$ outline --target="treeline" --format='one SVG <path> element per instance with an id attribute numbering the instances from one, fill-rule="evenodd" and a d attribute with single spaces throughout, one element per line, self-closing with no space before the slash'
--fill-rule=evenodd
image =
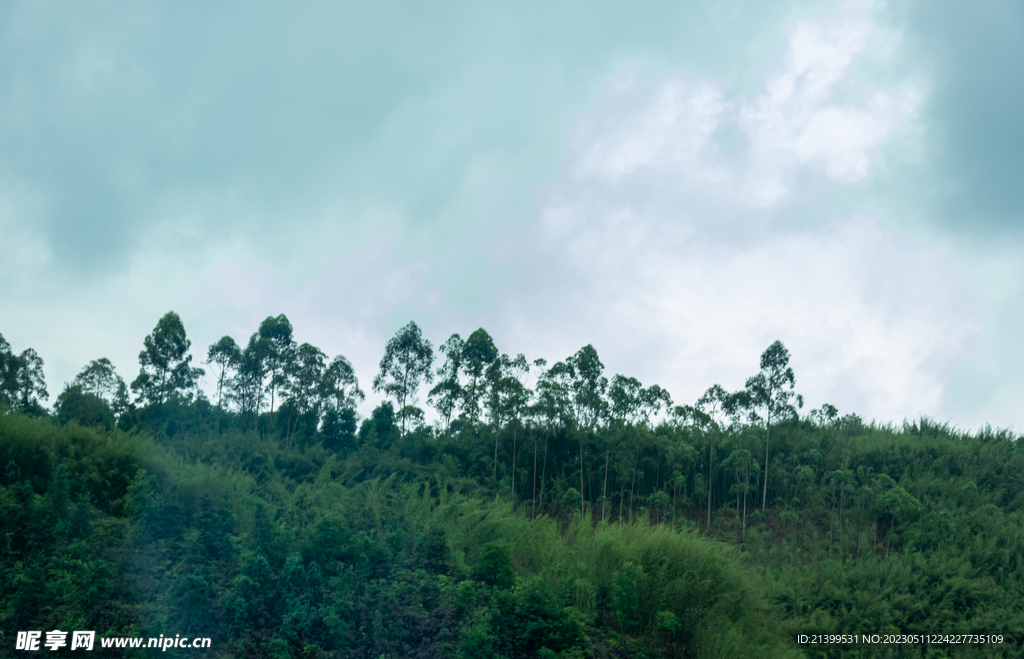
<path id="1" fill-rule="evenodd" d="M 870 424 L 827 405 L 803 416 L 788 353 L 779 341 L 770 346 L 742 390 L 730 392 L 716 384 L 691 405 L 674 404 L 664 390 L 618 374 L 609 379 L 592 345 L 555 364 L 502 354 L 484 329 L 446 340 L 435 363 L 434 349 L 412 322 L 390 339 L 371 387 L 389 398 L 363 420 L 354 411 L 363 394 L 348 361 L 296 341 L 284 315 L 266 319 L 243 347 L 227 336 L 209 347 L 206 363 L 216 384 L 214 403 L 202 393 L 181 320 L 172 312 L 144 340 L 139 375 L 127 386 L 105 359 L 92 362 L 62 391 L 51 416 L 5 383 L 0 432 L 4 534 L 4 630 L 76 620 L 102 628 L 214 636 L 221 656 L 320 657 L 780 656 L 801 651 L 791 643 L 795 631 L 971 631 L 1024 636 L 1024 443 L 1009 431 L 961 432 L 925 419 L 895 427 Z M 842 648 L 807 656 L 878 656 L 877 650 Z M 428 426 L 418 396 L 422 388 L 439 421 Z M 995 656 L 1018 656 L 1020 641 L 990 651 Z M 888 649 L 892 656 L 922 656 L 922 648 Z M 19 358 L 4 350 L 5 375 Z"/>
<path id="2" fill-rule="evenodd" d="M 769 505 L 789 505 L 820 469 L 811 456 L 771 455 L 772 426 L 791 422 L 854 430 L 863 424 L 854 414 L 841 418 L 829 404 L 799 419 L 803 399 L 796 392 L 787 349 L 777 340 L 761 356 L 760 370 L 736 393 L 714 384 L 694 405 L 675 405 L 665 389 L 622 375 L 607 378 L 596 350 L 590 345 L 554 364 L 501 353 L 485 329 L 474 330 L 465 340 L 455 333 L 437 349 L 444 361 L 435 369 L 435 350 L 415 323 L 409 323 L 387 342 L 372 388 L 390 398 L 359 424 L 356 407 L 365 397 L 350 362 L 341 354 L 332 360 L 315 345 L 295 342 L 293 328 L 284 314 L 264 320 L 243 346 L 227 335 L 208 347 L 205 364 L 211 369 L 216 402 L 210 403 L 199 384 L 206 371 L 191 364 L 190 343 L 179 315 L 169 311 L 143 341 L 139 373 L 128 388 L 105 357 L 89 363 L 58 397 L 53 411 L 59 420 L 126 430 L 143 429 L 159 437 L 250 429 L 301 447 L 317 444 L 344 457 L 368 441 L 381 450 L 410 433 L 426 443 L 423 450 L 458 453 L 469 475 L 520 502 L 529 502 L 531 513 L 556 509 L 573 500 L 585 516 L 588 505 L 599 510 L 601 519 L 634 518 L 649 509 L 657 519 L 673 519 L 704 504 L 708 526 L 714 508 L 734 499 L 745 524 L 748 503 L 765 511 Z M 4 348 L 6 401 L 16 409 L 41 415 L 46 392 L 41 360 L 30 348 L 19 357 Z M 439 422 L 428 428 L 417 396 L 422 386 L 430 384 L 426 400 L 437 412 Z M 850 483 L 852 477 L 827 475 Z"/>

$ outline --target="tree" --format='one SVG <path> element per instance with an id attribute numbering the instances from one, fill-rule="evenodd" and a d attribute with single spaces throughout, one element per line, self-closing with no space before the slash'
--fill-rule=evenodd
<path id="1" fill-rule="evenodd" d="M 577 421 L 583 427 L 592 428 L 606 414 L 607 404 L 604 397 L 608 387 L 608 380 L 601 375 L 604 367 L 592 345 L 586 345 L 565 362 L 570 376 Z"/>
<path id="2" fill-rule="evenodd" d="M 150 404 L 160 405 L 172 394 L 193 388 L 204 371 L 190 366 L 192 356 L 188 354 L 191 343 L 187 338 L 183 324 L 178 314 L 172 311 L 164 315 L 158 322 L 152 333 L 144 339 L 144 350 L 139 353 L 140 374 L 131 384 L 131 389 Z"/>
<path id="3" fill-rule="evenodd" d="M 43 371 L 44 362 L 34 349 L 28 348 L 14 359 L 14 401 L 15 407 L 25 412 L 37 415 L 45 414 L 41 401 L 48 399 L 49 395 L 46 388 L 45 377 Z"/>
<path id="4" fill-rule="evenodd" d="M 437 410 L 443 421 L 445 432 L 449 428 L 452 415 L 456 410 L 463 395 L 463 389 L 460 380 L 460 375 L 464 366 L 464 357 L 465 343 L 457 333 L 449 337 L 447 341 L 439 347 L 439 351 L 446 356 L 445 364 L 438 368 L 436 373 L 439 377 L 439 381 L 430 391 L 428 395 L 428 402 Z"/>
<path id="5" fill-rule="evenodd" d="M 483 328 L 479 328 L 468 337 L 463 348 L 464 369 L 469 380 L 463 390 L 463 414 L 469 421 L 474 423 L 480 419 L 480 402 L 485 399 L 487 388 L 487 380 L 485 376 L 487 369 L 498 357 L 499 353 L 491 337 Z"/>
<path id="6" fill-rule="evenodd" d="M 81 384 L 65 385 L 64 391 L 57 397 L 54 411 L 61 424 L 65 424 L 71 421 L 77 421 L 80 425 L 93 427 L 102 426 L 109 430 L 114 426 L 115 419 L 110 404 L 103 398 L 90 391 L 85 391 Z"/>
<path id="7" fill-rule="evenodd" d="M 285 372 L 292 355 L 295 343 L 293 339 L 293 329 L 291 323 L 283 313 L 276 317 L 268 316 L 260 325 L 258 332 L 259 338 L 266 341 L 266 369 L 270 379 L 267 388 L 270 392 L 271 402 L 270 413 L 275 411 L 275 396 L 277 389 L 284 385 L 286 378 Z"/>
<path id="8" fill-rule="evenodd" d="M 790 354 L 781 342 L 777 340 L 762 353 L 760 361 L 760 372 L 746 381 L 746 391 L 749 396 L 752 409 L 760 409 L 764 411 L 766 455 L 765 462 L 764 487 L 762 501 L 762 512 L 766 510 L 770 441 L 770 429 L 772 421 L 795 416 L 797 408 L 802 407 L 803 401 L 802 396 L 794 394 L 795 378 L 792 368 L 788 366 Z M 796 404 L 796 408 L 790 403 L 792 399 Z"/>
<path id="9" fill-rule="evenodd" d="M 252 415 L 254 419 L 258 419 L 260 408 L 265 397 L 264 383 L 268 370 L 268 358 L 271 347 L 268 339 L 262 338 L 255 332 L 250 338 L 246 347 L 242 352 L 235 375 L 228 381 L 229 391 L 229 398 L 235 401 L 240 413 L 244 415 Z"/>
<path id="10" fill-rule="evenodd" d="M 0 412 L 4 407 L 13 406 L 15 400 L 17 365 L 17 358 L 13 353 L 10 345 L 0 333 Z"/>
<path id="11" fill-rule="evenodd" d="M 533 414 L 541 419 L 545 432 L 545 446 L 544 457 L 541 475 L 541 483 L 539 497 L 540 504 L 543 511 L 543 498 L 546 481 L 546 471 L 548 460 L 548 447 L 551 436 L 559 423 L 565 424 L 569 423 L 570 394 L 567 378 L 567 370 L 564 362 L 558 362 L 549 369 L 543 372 L 538 380 L 536 391 L 536 402 L 532 408 Z M 538 360 L 537 365 L 541 367 L 547 365 Z"/>
<path id="12" fill-rule="evenodd" d="M 624 424 L 629 423 L 635 424 L 639 419 L 643 389 L 642 384 L 636 378 L 617 375 L 612 378 L 608 392 L 608 397 L 611 404 L 611 410 L 612 418 Z"/>
<path id="13" fill-rule="evenodd" d="M 607 403 L 604 398 L 608 385 L 608 379 L 602 376 L 604 367 L 592 345 L 587 344 L 574 355 L 566 360 L 565 364 L 570 378 L 577 423 L 580 427 L 578 431 L 580 468 L 580 493 L 584 493 L 584 481 L 583 428 L 591 429 L 606 415 Z M 581 501 L 581 516 L 586 515 Z"/>
<path id="14" fill-rule="evenodd" d="M 645 423 L 649 426 L 654 427 L 651 420 L 663 409 L 671 409 L 672 401 L 668 391 L 655 384 L 643 390 L 640 399 L 640 406 L 639 410 L 643 416 Z"/>
<path id="15" fill-rule="evenodd" d="M 403 410 L 407 405 L 415 403 L 415 395 L 421 381 L 432 382 L 433 378 L 432 366 L 433 360 L 433 352 L 431 343 L 423 337 L 420 329 L 413 321 L 402 328 L 386 343 L 384 355 L 380 363 L 380 370 L 373 382 L 373 391 L 382 391 L 396 399 L 398 410 Z M 403 420 L 403 434 L 405 429 Z"/>
<path id="16" fill-rule="evenodd" d="M 344 356 L 337 355 L 324 372 L 321 382 L 321 395 L 326 406 L 335 411 L 350 409 L 354 410 L 357 405 L 365 399 L 365 395 L 358 385 L 358 380 L 351 364 Z"/>
<path id="17" fill-rule="evenodd" d="M 128 391 L 124 380 L 117 374 L 113 365 L 107 357 L 92 361 L 79 372 L 72 384 L 73 387 L 77 387 L 85 394 L 92 394 L 107 404 L 115 418 L 120 417 L 129 407 Z"/>
<path id="18" fill-rule="evenodd" d="M 709 387 L 696 404 L 696 409 L 703 415 L 701 420 L 705 420 L 709 426 L 709 442 L 708 489 L 707 528 L 710 528 L 712 493 L 714 446 L 715 437 L 720 431 L 720 423 L 729 403 L 729 395 L 721 385 L 716 384 Z"/>
<path id="19" fill-rule="evenodd" d="M 315 418 L 314 430 L 319 421 L 319 402 L 325 373 L 327 356 L 319 349 L 308 343 L 304 343 L 296 348 L 285 366 L 282 387 L 287 402 L 293 410 L 287 430 L 289 438 L 301 419 L 312 414 Z"/>
<path id="20" fill-rule="evenodd" d="M 760 468 L 750 451 L 743 449 L 738 449 L 733 451 L 723 463 L 721 467 L 733 470 L 736 482 L 734 488 L 737 493 L 737 512 L 739 516 L 740 499 L 739 495 L 742 493 L 743 506 L 742 517 L 742 533 L 741 538 L 745 540 L 745 525 L 747 497 L 750 487 L 750 481 L 752 474 L 756 474 Z"/>
<path id="21" fill-rule="evenodd" d="M 351 364 L 343 355 L 337 355 L 323 373 L 320 385 L 320 399 L 324 412 L 321 431 L 325 448 L 345 452 L 355 448 L 355 438 L 357 418 L 355 408 L 366 396 L 359 386 L 357 377 Z"/>
<path id="22" fill-rule="evenodd" d="M 72 385 L 81 387 L 83 392 L 93 394 L 108 401 L 116 393 L 118 381 L 122 380 L 116 373 L 113 365 L 107 357 L 92 361 L 78 373 Z"/>
<path id="23" fill-rule="evenodd" d="M 491 418 L 495 425 L 494 482 L 497 483 L 497 462 L 499 433 L 503 419 L 508 419 L 513 425 L 512 472 L 512 491 L 515 496 L 515 466 L 516 444 L 519 419 L 528 406 L 532 393 L 522 382 L 523 378 L 529 371 L 529 364 L 524 355 L 520 353 L 514 360 L 503 354 L 491 364 L 487 371 L 490 384 L 489 408 Z"/>
<path id="24" fill-rule="evenodd" d="M 229 373 L 239 367 L 242 359 L 242 351 L 233 338 L 229 336 L 223 336 L 220 340 L 209 346 L 206 364 L 216 366 L 218 370 L 216 374 L 217 398 L 217 406 L 222 407 L 224 389 L 230 379 Z"/>

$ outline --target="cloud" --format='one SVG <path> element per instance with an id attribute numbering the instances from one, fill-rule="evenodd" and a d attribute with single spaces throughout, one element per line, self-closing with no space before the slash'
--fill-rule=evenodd
<path id="1" fill-rule="evenodd" d="M 518 297 L 507 309 L 512 335 L 538 353 L 561 359 L 580 346 L 569 346 L 566 337 L 595 345 L 611 370 L 665 385 L 681 402 L 691 402 L 716 381 L 736 390 L 757 368 L 760 352 L 777 338 L 790 348 L 800 387 L 814 406 L 830 401 L 844 410 L 887 421 L 944 411 L 947 379 L 968 342 L 980 334 L 979 320 L 969 311 L 964 286 L 941 248 L 888 227 L 885 215 L 870 207 L 830 207 L 827 200 L 839 190 L 868 186 L 888 143 L 914 122 L 920 94 L 906 83 L 886 89 L 858 77 L 855 69 L 888 35 L 863 16 L 843 16 L 832 21 L 799 21 L 791 30 L 787 55 L 756 92 L 745 97 L 721 83 L 671 76 L 649 85 L 622 75 L 571 135 L 564 175 L 549 188 L 538 228 L 547 247 L 535 266 L 543 272 L 544 291 Z M 804 219 L 807 207 L 817 209 L 812 222 Z"/>

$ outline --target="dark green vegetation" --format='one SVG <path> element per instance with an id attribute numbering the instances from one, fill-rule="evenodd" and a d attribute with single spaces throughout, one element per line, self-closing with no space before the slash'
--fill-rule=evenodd
<path id="1" fill-rule="evenodd" d="M 1024 441 L 1004 431 L 962 433 L 926 420 L 898 427 L 869 425 L 828 405 L 803 417 L 787 350 L 778 341 L 765 351 L 758 371 L 738 393 L 714 386 L 694 405 L 673 405 L 666 391 L 620 375 L 608 380 L 591 345 L 555 365 L 502 355 L 484 330 L 450 338 L 439 348 L 445 362 L 436 368 L 432 347 L 411 322 L 388 343 L 373 387 L 391 397 L 360 422 L 354 408 L 363 397 L 349 361 L 294 342 L 286 317 L 268 318 L 243 348 L 227 336 L 208 348 L 215 401 L 201 393 L 181 319 L 169 313 L 143 342 L 140 374 L 128 387 L 104 358 L 88 364 L 47 413 L 41 360 L 30 349 L 16 356 L 0 337 L 0 647 L 12 648 L 17 630 L 95 630 L 100 635 L 211 636 L 216 657 L 549 657 L 1020 656 L 1024 621 Z M 795 632 L 975 632 L 1007 634 L 1013 642 L 997 648 L 797 648 Z M 423 383 L 440 420 L 430 427 L 415 402 Z"/>

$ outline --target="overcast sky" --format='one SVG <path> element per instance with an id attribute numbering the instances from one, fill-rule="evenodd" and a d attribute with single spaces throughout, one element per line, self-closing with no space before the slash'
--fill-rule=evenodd
<path id="1" fill-rule="evenodd" d="M 106 355 L 129 382 L 136 376 L 143 339 L 168 309 L 180 313 L 200 363 L 209 345 L 227 333 L 242 344 L 267 315 L 287 314 L 299 340 L 351 359 L 367 392 L 387 339 L 412 319 L 437 346 L 451 334 L 487 328 L 502 351 L 555 362 L 592 343 L 608 370 L 667 387 L 677 403 L 692 403 L 712 383 L 735 389 L 757 371 L 760 352 L 778 338 L 789 348 L 799 390 L 812 408 L 824 403 L 886 423 L 927 416 L 962 428 L 1024 426 L 1024 5 L 1017 1 L 941 2 L 517 2 L 412 3 L 0 2 L 0 331 L 16 352 L 32 346 L 45 360 L 50 402 L 87 362 Z"/>

